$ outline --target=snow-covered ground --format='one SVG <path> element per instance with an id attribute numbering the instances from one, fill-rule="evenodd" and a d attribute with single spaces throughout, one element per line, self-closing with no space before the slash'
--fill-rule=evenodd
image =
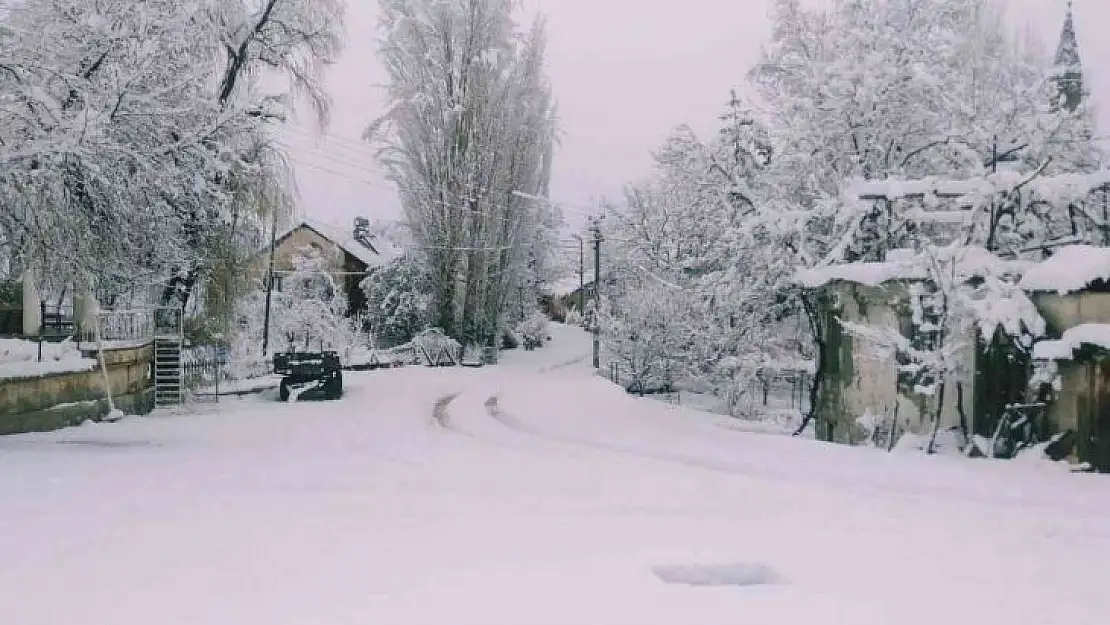
<path id="1" fill-rule="evenodd" d="M 44 342 L 40 345 L 37 341 L 0 338 L 0 379 L 9 378 L 34 377 L 57 373 L 87 371 L 92 369 L 97 362 L 92 359 L 84 358 L 77 345 L 69 341 L 60 343 Z"/>
<path id="2" fill-rule="evenodd" d="M 1110 566 L 1110 479 L 1045 466 L 880 453 L 742 431 L 737 421 L 627 396 L 590 374 L 588 335 L 556 325 L 554 344 L 540 351 L 503 353 L 503 366 L 480 369 L 409 368 L 350 374 L 342 402 L 283 405 L 261 398 L 220 402 L 196 414 L 159 416 L 0 440 L 0 622 L 24 625 L 410 625 L 897 624 L 1103 624 L 1110 609 L 1106 567 Z"/>

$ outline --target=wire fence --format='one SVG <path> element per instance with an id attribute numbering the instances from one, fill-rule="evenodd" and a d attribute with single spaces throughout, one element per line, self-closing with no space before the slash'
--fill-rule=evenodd
<path id="1" fill-rule="evenodd" d="M 812 374 L 805 371 L 786 371 L 752 380 L 736 389 L 736 393 L 730 402 L 733 414 L 741 416 L 756 416 L 778 411 L 793 411 L 806 412 L 809 408 L 809 393 L 813 383 Z"/>
<path id="2" fill-rule="evenodd" d="M 784 370 L 763 374 L 737 384 L 719 398 L 720 407 L 715 409 L 726 411 L 733 416 L 755 419 L 761 419 L 777 413 L 806 413 L 809 409 L 809 397 L 813 382 L 813 373 L 803 370 Z M 618 362 L 611 362 L 600 370 L 601 376 L 622 387 L 630 394 L 655 397 L 674 403 L 682 403 L 683 386 L 665 376 L 656 376 L 639 380 Z"/>
<path id="3" fill-rule="evenodd" d="M 277 386 L 277 379 L 273 372 L 273 358 L 241 360 L 234 360 L 229 358 L 225 349 L 214 347 L 193 347 L 182 351 L 182 381 L 187 397 L 194 401 L 217 400 L 222 395 L 236 395 L 263 390 Z"/>

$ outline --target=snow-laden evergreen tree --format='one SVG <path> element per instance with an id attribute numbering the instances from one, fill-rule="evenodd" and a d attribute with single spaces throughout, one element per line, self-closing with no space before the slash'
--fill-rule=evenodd
<path id="1" fill-rule="evenodd" d="M 389 112 L 370 127 L 366 135 L 381 148 L 380 161 L 400 191 L 402 204 L 414 241 L 426 259 L 434 296 L 434 324 L 464 341 L 488 344 L 499 334 L 509 302 L 528 284 L 544 253 L 536 248 L 552 225 L 552 205 L 546 200 L 554 139 L 554 104 L 545 73 L 545 32 L 540 20 L 525 35 L 515 33 L 514 3 L 509 0 L 382 0 L 380 55 L 390 76 Z"/>

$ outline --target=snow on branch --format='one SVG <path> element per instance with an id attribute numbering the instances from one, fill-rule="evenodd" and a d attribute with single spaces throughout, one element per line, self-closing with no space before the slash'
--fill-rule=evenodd
<path id="1" fill-rule="evenodd" d="M 848 282 L 871 286 L 877 286 L 893 280 L 922 281 L 930 277 L 929 256 L 904 249 L 890 251 L 887 261 L 842 263 L 798 271 L 794 277 L 795 283 L 806 288 L 818 288 L 833 282 Z M 1026 262 L 1002 259 L 982 247 L 953 245 L 936 249 L 935 253 L 945 263 L 954 263 L 957 276 L 964 280 L 989 276 L 1009 276 L 1020 275 L 1030 264 Z"/>

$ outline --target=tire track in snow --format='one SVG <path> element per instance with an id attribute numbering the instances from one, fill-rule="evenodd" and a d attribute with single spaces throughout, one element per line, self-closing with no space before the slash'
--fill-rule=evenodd
<path id="1" fill-rule="evenodd" d="M 502 409 L 499 395 L 492 395 L 485 402 L 488 415 L 506 428 L 547 442 L 600 451 L 647 460 L 741 477 L 794 484 L 801 482 L 820 488 L 837 487 L 837 477 L 815 477 L 774 468 L 764 463 L 743 461 L 738 459 L 719 460 L 678 452 L 659 451 L 630 445 L 593 440 L 577 436 L 554 433 L 527 423 L 518 417 Z M 982 505 L 982 497 L 975 494 L 915 486 L 909 483 L 899 481 L 894 483 L 857 484 L 847 491 L 857 496 L 886 497 L 893 495 L 909 500 L 936 502 L 958 502 Z M 1007 497 L 990 501 L 995 506 L 1022 509 L 1036 508 L 1048 511 L 1059 510 L 1056 504 Z M 1093 535 L 1110 539 L 1110 534 L 1096 530 Z M 1083 525 L 1083 532 L 1092 536 L 1090 528 Z"/>
<path id="2" fill-rule="evenodd" d="M 432 416 L 433 424 L 450 433 L 467 437 L 480 442 L 500 447 L 506 448 L 509 447 L 502 442 L 479 435 L 452 422 L 451 414 L 448 410 L 449 406 L 464 393 L 457 392 L 442 396 L 434 402 Z"/>
<path id="3" fill-rule="evenodd" d="M 461 395 L 461 391 L 442 396 L 434 402 L 432 413 L 432 419 L 434 424 L 449 432 L 466 436 L 473 437 L 471 433 L 459 428 L 451 423 L 451 415 L 447 408 Z"/>
<path id="4" fill-rule="evenodd" d="M 538 373 L 548 373 L 568 368 L 586 361 L 587 355 L 583 355 L 576 358 L 563 362 L 543 367 L 538 370 Z"/>
<path id="5" fill-rule="evenodd" d="M 490 417 L 511 430 L 548 441 L 574 446 L 590 448 L 595 450 L 692 468 L 739 476 L 758 477 L 759 473 L 751 463 L 742 463 L 722 462 L 680 453 L 655 451 L 548 432 L 524 422 L 516 416 L 506 412 L 501 408 L 499 395 L 491 395 L 485 402 L 486 411 Z"/>

